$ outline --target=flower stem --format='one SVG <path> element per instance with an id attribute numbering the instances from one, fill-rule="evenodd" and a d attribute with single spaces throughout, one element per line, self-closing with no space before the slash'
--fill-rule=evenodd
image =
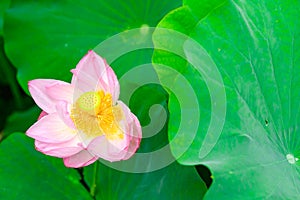
<path id="1" fill-rule="evenodd" d="M 95 197 L 96 187 L 97 186 L 96 183 L 98 168 L 98 161 L 97 161 L 94 163 L 93 176 L 92 182 L 90 190 L 90 194 L 93 198 Z"/>

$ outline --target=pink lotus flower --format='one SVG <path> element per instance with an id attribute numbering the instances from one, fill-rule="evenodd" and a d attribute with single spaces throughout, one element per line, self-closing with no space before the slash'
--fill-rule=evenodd
<path id="1" fill-rule="evenodd" d="M 73 74 L 71 84 L 62 81 L 49 79 L 39 79 L 33 80 L 28 83 L 30 93 L 38 106 L 43 110 L 37 122 L 28 129 L 26 134 L 35 139 L 35 145 L 36 149 L 48 155 L 63 158 L 64 164 L 68 167 L 72 167 L 76 168 L 85 166 L 90 164 L 101 158 L 112 162 L 129 159 L 135 152 L 139 146 L 142 135 L 140 123 L 136 117 L 122 101 L 118 101 L 119 93 L 119 83 L 111 67 L 99 56 L 94 51 L 90 51 L 80 60 L 75 69 L 71 70 Z"/>

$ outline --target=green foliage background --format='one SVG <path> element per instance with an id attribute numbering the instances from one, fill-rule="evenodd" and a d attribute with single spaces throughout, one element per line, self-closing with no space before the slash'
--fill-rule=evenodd
<path id="1" fill-rule="evenodd" d="M 299 127 L 300 121 L 300 59 L 300 36 L 300 5 L 298 0 L 257 1 L 228 0 L 143 0 L 118 0 L 64 1 L 2 0 L 0 4 L 0 112 L 0 199 L 204 199 L 299 199 L 300 193 L 299 163 L 300 151 Z M 147 49 L 130 52 L 113 62 L 112 66 L 119 78 L 135 66 L 146 63 L 164 64 L 176 70 L 188 80 L 196 94 L 200 112 L 199 121 L 194 121 L 199 127 L 192 144 L 182 156 L 178 157 L 179 153 L 186 144 L 184 139 L 171 144 L 171 151 L 177 161 L 162 169 L 153 172 L 137 174 L 120 172 L 99 162 L 95 198 L 89 192 L 93 176 L 93 165 L 80 169 L 71 169 L 64 166 L 61 159 L 46 156 L 36 151 L 32 139 L 23 134 L 36 120 L 41 110 L 35 106 L 28 93 L 27 81 L 38 78 L 49 78 L 70 81 L 71 75 L 70 71 L 83 56 L 101 42 L 118 33 L 135 28 L 145 26 L 171 29 L 185 34 L 198 43 L 204 52 L 200 52 L 191 46 L 188 40 L 180 44 L 170 40 L 167 32 L 155 31 L 153 38 L 155 50 Z M 169 120 L 162 130 L 154 137 L 143 139 L 138 152 L 150 152 L 165 145 L 175 137 L 179 126 L 181 106 L 175 94 L 158 84 L 150 84 L 138 89 L 131 98 L 129 106 L 145 127 L 150 121 L 148 111 L 153 104 L 161 104 L 167 112 Z M 199 60 L 204 71 L 216 66 L 223 81 L 225 94 L 226 114 L 224 126 L 221 132 L 207 132 L 212 120 L 222 120 L 220 114 L 212 113 L 212 109 L 220 100 L 212 101 L 206 78 L 191 63 L 171 53 L 158 48 L 178 45 L 188 58 Z M 176 77 L 170 76 L 170 71 L 157 65 L 153 65 L 161 83 L 176 84 Z M 209 173 L 202 167 L 195 165 L 204 165 L 212 171 L 213 182 L 210 187 Z M 184 127 L 186 137 L 193 135 L 188 127 Z M 288 160 L 286 155 L 293 155 L 295 160 Z M 139 166 L 141 161 L 137 159 L 135 166 Z M 210 81 L 215 81 L 215 77 L 210 77 Z"/>

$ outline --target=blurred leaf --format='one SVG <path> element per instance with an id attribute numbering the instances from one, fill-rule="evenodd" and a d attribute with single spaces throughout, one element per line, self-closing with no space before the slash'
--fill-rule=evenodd
<path id="1" fill-rule="evenodd" d="M 6 56 L 6 54 L 4 50 L 3 27 L 4 21 L 4 16 L 6 11 L 9 7 L 10 3 L 10 0 L 4 0 L 0 1 L 0 76 L 1 74 L 0 81 L 0 85 L 9 85 L 14 99 L 14 101 L 16 108 L 20 109 L 21 107 L 21 96 L 19 90 L 18 85 L 16 81 L 16 76 L 15 71 Z M 2 99 L 5 101 L 8 99 Z M 6 111 L 9 112 L 11 111 Z M 5 115 L 4 118 L 6 117 Z"/>
<path id="2" fill-rule="evenodd" d="M 7 116 L 11 113 L 14 108 L 13 102 L 8 99 L 10 99 L 12 98 L 9 90 L 9 87 L 4 85 L 2 87 L 0 84 L 0 108 L 1 112 L 0 117 L 0 131 L 1 129 L 1 132 L 5 125 Z"/>
<path id="3" fill-rule="evenodd" d="M 0 84 L 7 83 L 7 78 L 5 72 L 6 71 L 2 69 L 6 66 L 2 66 L 5 65 L 7 65 L 7 61 L 4 62 L 2 59 L 5 57 L 4 48 L 3 50 L 4 45 L 3 38 L 3 28 L 4 14 L 7 9 L 8 9 L 10 2 L 10 0 L 1 0 L 0 3 L 0 73 L 1 77 L 0 80 Z"/>
<path id="4" fill-rule="evenodd" d="M 126 1 L 121 0 L 111 1 L 107 0 L 77 1 L 58 1 L 46 0 L 42 2 L 38 2 L 33 0 L 26 1 L 20 0 L 14 0 L 10 8 L 7 13 L 4 26 L 5 44 L 5 48 L 8 56 L 14 65 L 18 70 L 18 80 L 24 90 L 28 93 L 27 84 L 28 80 L 39 78 L 51 78 L 69 81 L 71 77 L 70 69 L 75 67 L 76 63 L 84 56 L 89 49 L 92 49 L 102 41 L 117 33 L 134 28 L 141 27 L 145 24 L 149 26 L 156 26 L 157 23 L 168 11 L 177 7 L 181 4 L 181 0 L 166 0 L 162 1 L 144 0 L 145 1 L 131 0 Z M 127 60 L 127 63 L 134 63 L 138 57 L 132 60 Z"/>
<path id="5" fill-rule="evenodd" d="M 3 37 L 0 34 L 0 76 L 1 74 L 0 83 L 2 85 L 9 84 L 8 79 L 10 77 L 7 77 L 6 70 L 5 68 L 10 67 L 9 62 L 8 63 L 6 56 L 5 58 L 4 45 Z"/>
<path id="6" fill-rule="evenodd" d="M 182 48 L 189 61 L 199 64 L 201 75 L 194 75 L 187 72 L 191 65 L 176 62 L 176 57 L 157 52 L 153 59 L 159 63 L 167 63 L 175 69 L 181 69 L 181 73 L 190 81 L 199 100 L 201 114 L 199 131 L 193 143 L 185 153 L 178 161 L 183 164 L 204 164 L 212 170 L 213 182 L 204 199 L 298 199 L 300 194 L 300 181 L 299 177 L 300 167 L 299 161 L 300 155 L 299 118 L 300 52 L 298 48 L 300 44 L 299 36 L 300 32 L 299 14 L 300 6 L 299 1 L 285 1 L 281 0 L 273 1 L 236 1 L 223 3 L 213 9 L 203 18 L 198 21 L 198 25 L 186 32 L 191 38 L 183 42 Z M 211 99 L 214 91 L 203 87 L 215 82 L 221 85 L 216 76 L 205 76 L 215 70 L 215 66 L 222 77 L 226 96 L 226 120 L 219 139 L 219 132 L 207 132 L 211 121 L 211 126 L 222 126 L 220 115 L 216 113 L 211 113 L 213 106 L 218 106 L 219 99 Z M 180 114 L 180 104 L 173 101 L 171 95 L 169 106 L 171 118 Z M 159 26 L 174 28 L 179 31 L 180 29 L 170 23 L 176 21 L 173 17 L 167 15 Z M 186 1 L 191 8 L 177 14 L 196 15 L 200 17 L 201 13 L 194 13 L 195 5 Z M 172 152 L 176 156 L 182 147 L 188 146 L 183 139 L 178 145 L 171 146 Z M 170 121 L 169 135 L 172 140 L 177 130 L 177 123 Z M 167 72 L 157 67 L 159 78 L 166 81 Z M 161 37 L 157 31 L 156 44 L 168 43 L 168 40 L 161 40 Z M 178 20 L 178 27 L 183 24 L 194 24 L 193 20 L 189 22 Z M 198 41 L 199 47 L 192 45 L 192 37 Z M 178 11 L 174 11 L 169 14 L 175 16 Z M 194 82 L 196 76 L 200 77 L 198 82 Z"/>
<path id="7" fill-rule="evenodd" d="M 36 122 L 41 111 L 37 106 L 34 106 L 25 111 L 17 111 L 13 113 L 8 117 L 5 127 L 3 131 L 4 135 L 4 137 L 6 137 L 10 134 L 16 132 L 25 132 L 30 126 Z"/>
<path id="8" fill-rule="evenodd" d="M 34 149 L 33 140 L 29 138 L 22 133 L 14 133 L 4 140 L 0 145 L 0 199 L 43 199 L 47 200 L 54 199 L 60 200 L 73 199 L 92 199 L 89 194 L 79 182 L 80 176 L 76 170 L 65 167 L 61 159 L 54 158 L 46 156 L 38 152 Z"/>
<path id="9" fill-rule="evenodd" d="M 1 0 L 0 3 L 0 37 L 3 36 L 3 20 L 4 22 L 3 17 L 6 10 L 9 6 L 10 2 L 10 0 Z"/>

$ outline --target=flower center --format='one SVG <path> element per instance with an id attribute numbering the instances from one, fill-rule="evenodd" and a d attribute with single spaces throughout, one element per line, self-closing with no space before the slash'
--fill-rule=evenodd
<path id="1" fill-rule="evenodd" d="M 123 132 L 118 125 L 118 122 L 123 119 L 123 113 L 121 107 L 117 105 L 113 106 L 112 98 L 111 94 L 105 94 L 102 90 L 94 92 L 87 92 L 81 95 L 75 103 L 72 108 L 71 113 L 71 117 L 77 129 L 81 131 L 88 137 L 95 137 L 100 136 L 104 134 L 107 138 L 112 140 L 117 139 L 121 139 L 125 136 Z"/>

